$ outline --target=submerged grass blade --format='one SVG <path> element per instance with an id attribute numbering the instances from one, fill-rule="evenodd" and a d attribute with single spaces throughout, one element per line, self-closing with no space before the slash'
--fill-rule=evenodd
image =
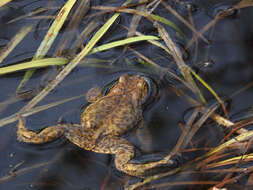
<path id="1" fill-rule="evenodd" d="M 208 44 L 209 44 L 209 41 L 200 33 L 186 20 L 180 15 L 169 5 L 164 1 L 161 1 L 161 4 L 167 9 L 176 17 L 190 29 L 191 29 L 193 33 L 194 33 L 205 42 Z"/>
<path id="2" fill-rule="evenodd" d="M 253 155 L 251 152 L 250 154 L 246 154 L 239 156 L 238 156 L 224 160 L 219 162 L 214 162 L 216 163 L 209 164 L 204 167 L 209 168 L 211 168 L 223 166 L 227 165 L 236 164 L 239 162 L 244 162 L 244 163 L 248 161 L 248 162 L 253 160 Z"/>
<path id="3" fill-rule="evenodd" d="M 181 37 L 186 38 L 186 36 L 183 32 L 176 24 L 169 20 L 165 18 L 158 15 L 152 14 L 150 14 L 150 17 L 154 20 L 167 25 L 174 29 L 174 30 L 178 32 L 178 33 Z"/>
<path id="4" fill-rule="evenodd" d="M 16 22 L 20 20 L 25 19 L 32 18 L 33 15 L 34 17 L 34 15 L 42 13 L 46 11 L 50 10 L 50 8 L 46 8 L 42 7 L 40 8 L 35 10 L 31 12 L 28 12 L 28 13 L 21 16 L 16 17 L 11 20 L 6 23 L 8 24 L 12 24 L 10 23 Z"/>
<path id="5" fill-rule="evenodd" d="M 84 48 L 65 68 L 61 71 L 51 83 L 49 83 L 47 87 L 46 87 L 35 97 L 24 107 L 20 110 L 21 113 L 30 109 L 33 107 L 41 100 L 52 90 L 72 71 L 78 64 L 90 51 L 101 38 L 119 16 L 119 13 L 115 13 L 96 33 L 95 34 Z"/>
<path id="6" fill-rule="evenodd" d="M 164 41 L 171 53 L 171 54 L 175 61 L 179 69 L 185 80 L 192 88 L 193 92 L 198 94 L 203 103 L 205 103 L 206 102 L 200 90 L 197 86 L 195 82 L 192 78 L 191 76 L 190 69 L 184 62 L 181 50 L 177 47 L 168 33 L 163 26 L 156 22 L 154 25 L 157 29 L 161 37 Z"/>
<path id="7" fill-rule="evenodd" d="M 130 9 L 126 8 L 118 9 L 115 7 L 110 7 L 106 6 L 108 7 L 93 7 L 94 9 L 105 10 L 111 10 L 109 11 L 115 10 L 115 11 L 127 13 L 135 15 L 139 15 L 144 17 L 150 20 L 151 20 L 155 21 L 160 22 L 167 25 L 173 29 L 177 32 L 184 38 L 186 37 L 186 36 L 180 28 L 174 23 L 163 17 L 153 14 L 151 14 L 145 11 L 136 10 L 134 9 Z"/>
<path id="8" fill-rule="evenodd" d="M 0 75 L 6 74 L 8 73 L 15 72 L 27 69 L 38 68 L 46 67 L 50 66 L 59 65 L 63 65 L 68 63 L 68 59 L 66 58 L 45 58 L 43 59 L 34 60 L 27 62 L 21 63 L 9 66 L 0 68 Z"/>
<path id="9" fill-rule="evenodd" d="M 1 7 L 8 3 L 12 1 L 13 0 L 1 0 L 0 3 L 0 7 Z"/>
<path id="10" fill-rule="evenodd" d="M 21 29 L 11 40 L 0 52 L 0 65 L 2 62 L 9 54 L 22 40 L 32 29 L 34 27 L 30 26 L 26 26 L 22 28 Z"/>
<path id="11" fill-rule="evenodd" d="M 127 34 L 127 37 L 131 37 L 135 35 L 134 34 L 136 31 L 138 27 L 138 26 L 140 23 L 142 16 L 140 15 L 133 15 L 133 16 L 130 23 L 129 28 L 129 30 Z M 136 10 L 139 11 L 146 11 L 146 8 L 145 4 L 141 4 L 146 2 L 146 0 L 138 0 L 138 2 L 140 5 L 136 7 Z"/>
<path id="12" fill-rule="evenodd" d="M 104 51 L 115 47 L 122 46 L 128 44 L 130 44 L 136 42 L 148 40 L 159 40 L 159 38 L 155 36 L 143 36 L 145 35 L 141 36 L 127 38 L 123 40 L 116 41 L 106 44 L 99 46 L 91 50 L 89 54 L 92 54 L 98 52 Z"/>
<path id="13" fill-rule="evenodd" d="M 86 95 L 79 95 L 81 96 L 77 96 L 61 100 L 48 104 L 40 106 L 38 106 L 31 110 L 26 112 L 23 112 L 22 115 L 23 117 L 27 117 L 34 114 L 51 108 L 68 102 L 71 101 L 78 99 L 85 96 Z M 0 120 L 0 127 L 4 127 L 3 126 L 14 122 L 18 120 L 19 113 L 16 113 L 12 115 L 7 117 Z"/>
<path id="14" fill-rule="evenodd" d="M 71 48 L 73 51 L 74 52 L 78 52 L 78 49 L 82 49 L 83 47 L 83 43 L 86 39 L 90 39 L 87 37 L 89 36 L 101 25 L 99 19 L 95 19 L 91 20 L 84 29 L 79 36 L 78 35 L 75 41 L 72 45 Z"/>
<path id="15" fill-rule="evenodd" d="M 89 9 L 91 1 L 89 0 L 84 0 L 80 1 L 77 1 L 76 7 L 75 11 L 74 11 L 64 29 L 66 31 L 71 31 L 71 33 L 78 33 L 78 27 L 82 21 L 85 14 L 87 14 L 87 12 Z M 60 56 L 64 55 L 65 49 L 69 49 L 72 41 L 74 40 L 76 36 L 74 35 L 70 35 L 70 33 L 68 32 L 63 32 L 61 38 L 61 40 L 56 49 L 57 50 L 55 54 L 59 56 Z M 86 27 L 87 29 L 87 26 Z"/>
<path id="16" fill-rule="evenodd" d="M 227 115 L 227 113 L 224 103 L 217 94 L 211 87 L 212 86 L 210 86 L 198 75 L 191 69 L 191 72 L 197 80 L 203 84 L 211 93 L 215 97 L 222 107 L 223 110 L 226 115 Z"/>
<path id="17" fill-rule="evenodd" d="M 171 54 L 171 51 L 165 46 L 161 43 L 157 41 L 151 40 L 149 40 L 147 41 L 154 45 L 161 48 L 169 54 Z"/>
<path id="18" fill-rule="evenodd" d="M 118 17 L 119 15 L 119 13 L 116 13 L 99 29 L 89 42 L 84 48 L 76 57 L 73 61 L 74 62 L 78 62 L 85 56 L 86 56 L 95 45 L 97 42 L 104 34 L 114 22 Z"/>
<path id="19" fill-rule="evenodd" d="M 64 23 L 69 13 L 76 1 L 77 0 L 69 0 L 62 8 L 58 14 L 50 28 L 45 36 L 36 53 L 33 59 L 37 59 L 42 58 L 46 55 L 48 51 L 51 47 L 58 34 Z M 28 81 L 35 71 L 34 68 L 33 70 L 27 71 L 23 79 L 20 83 L 17 89 L 18 92 L 25 84 Z"/>
<path id="20" fill-rule="evenodd" d="M 189 73 L 188 71 L 184 73 L 185 78 L 187 78 L 186 81 L 191 81 L 191 83 L 193 87 L 199 96 L 200 100 L 205 104 L 207 103 L 202 93 L 201 92 L 201 91 L 197 85 L 192 77 L 192 74 L 191 76 L 190 71 Z M 188 66 L 187 69 L 188 70 L 189 70 Z"/>
<path id="21" fill-rule="evenodd" d="M 224 149 L 224 148 L 228 148 L 231 144 L 238 142 L 240 142 L 248 140 L 253 137 L 253 130 L 250 130 L 252 131 L 248 131 L 247 133 L 244 133 L 235 137 L 230 140 L 229 140 L 217 147 L 213 150 L 204 155 L 206 157 L 210 156 Z"/>

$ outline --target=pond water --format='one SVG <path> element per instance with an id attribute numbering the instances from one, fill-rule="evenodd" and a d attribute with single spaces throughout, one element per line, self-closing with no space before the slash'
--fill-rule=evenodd
<path id="1" fill-rule="evenodd" d="M 141 64 L 140 58 L 133 50 L 137 51 L 164 68 L 169 68 L 175 73 L 179 75 L 179 71 L 171 56 L 157 47 L 146 42 L 132 43 L 128 49 L 119 47 L 102 52 L 96 53 L 87 57 L 88 64 L 83 62 L 79 65 L 50 93 L 38 105 L 43 105 L 72 97 L 83 95 L 91 88 L 96 85 L 102 88 L 115 80 L 124 73 L 142 73 L 153 78 L 158 85 L 159 89 L 154 102 L 144 110 L 144 119 L 152 138 L 152 145 L 149 152 L 158 152 L 166 155 L 172 150 L 181 134 L 180 123 L 184 123 L 192 112 L 192 105 L 183 97 L 177 94 L 177 89 L 181 89 L 191 95 L 185 86 L 168 75 L 163 76 L 153 67 Z M 0 127 L 0 189 L 19 190 L 17 189 L 51 190 L 80 189 L 84 190 L 109 189 L 123 189 L 129 177 L 115 169 L 114 156 L 95 153 L 81 149 L 64 138 L 42 145 L 33 145 L 20 142 L 16 139 L 17 121 Z M 184 57 L 187 64 L 192 68 L 214 89 L 216 93 L 231 100 L 229 115 L 237 119 L 239 118 L 238 114 L 252 106 L 253 88 L 249 88 L 253 78 L 253 56 L 252 52 L 253 44 L 253 10 L 250 6 L 235 11 L 219 21 L 203 34 L 210 42 L 209 44 L 200 39 L 190 47 Z M 9 55 L 0 66 L 5 66 L 19 63 L 32 58 L 52 22 L 51 18 L 45 17 L 55 15 L 66 1 L 52 1 L 16 0 L 0 8 L 0 44 L 3 48 L 21 28 L 26 25 L 34 24 L 34 28 Z M 17 112 L 53 78 L 60 68 L 53 67 L 46 69 L 38 69 L 22 90 L 24 96 L 16 95 L 16 90 L 24 75 L 23 71 L 0 76 L 0 119 L 3 119 Z M 188 21 L 192 18 L 195 29 L 200 30 L 215 18 L 220 11 L 228 9 L 240 1 L 224 0 L 193 0 L 177 2 L 171 1 L 164 1 Z M 80 115 L 88 104 L 84 96 L 34 114 L 26 118 L 26 124 L 28 128 L 38 131 L 46 126 L 57 124 L 60 118 L 67 122 L 80 123 Z M 83 14 L 81 22 L 77 27 L 69 29 L 65 25 L 46 57 L 55 57 L 64 34 L 76 37 L 90 22 L 95 21 L 95 32 L 111 17 L 113 13 L 99 14 L 91 17 L 87 17 L 99 12 L 94 6 L 113 6 L 117 7 L 123 4 L 123 1 L 95 1 L 90 2 L 89 9 Z M 180 47 L 186 47 L 192 36 L 192 31 L 161 4 L 152 12 L 168 19 L 183 31 L 185 37 L 179 36 L 171 27 L 164 25 L 166 30 Z M 128 31 L 123 27 L 131 24 L 132 14 L 121 13 L 120 17 L 98 43 L 99 45 L 126 38 Z M 217 146 L 224 134 L 218 128 L 210 129 L 215 124 L 210 121 L 210 126 L 200 130 L 194 138 L 198 139 L 198 147 L 208 147 Z M 207 180 L 213 175 L 201 174 L 177 175 L 161 180 L 160 184 L 177 181 L 196 181 Z M 158 35 L 157 30 L 148 19 L 142 18 L 136 30 L 146 35 Z M 153 189 L 205 189 L 215 184 L 203 185 L 160 186 Z M 73 56 L 73 44 L 75 37 L 64 50 L 63 56 L 68 57 Z M 215 102 L 215 98 L 205 88 L 200 88 L 211 106 Z M 133 135 L 126 135 L 138 148 L 140 144 L 133 131 Z M 241 189 L 245 184 L 242 180 L 228 189 Z M 46 10 L 32 16 L 24 16 L 41 8 L 46 8 Z M 193 157 L 196 155 L 188 154 L 184 159 Z M 27 98 L 27 91 L 31 93 Z M 91 37 L 84 41 L 85 44 Z M 79 53 L 79 48 L 74 53 Z"/>

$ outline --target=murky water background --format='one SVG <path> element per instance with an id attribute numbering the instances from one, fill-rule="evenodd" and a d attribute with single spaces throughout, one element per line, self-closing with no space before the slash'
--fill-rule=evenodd
<path id="1" fill-rule="evenodd" d="M 65 138 L 43 145 L 33 145 L 17 142 L 16 137 L 16 122 L 0 128 L 0 189 L 19 190 L 17 189 L 52 190 L 79 189 L 85 190 L 108 189 L 123 189 L 122 185 L 127 177 L 115 170 L 113 156 L 93 153 L 83 150 L 69 142 Z M 232 106 L 228 113 L 232 115 L 252 105 L 253 88 L 250 88 L 238 94 L 232 95 L 253 81 L 253 71 L 252 67 L 253 59 L 252 49 L 253 45 L 253 26 L 252 22 L 253 14 L 252 8 L 246 8 L 240 10 L 233 15 L 222 20 L 205 33 L 205 37 L 210 40 L 210 45 L 200 41 L 189 49 L 186 63 L 197 69 L 199 73 L 215 90 L 219 95 L 232 98 Z M 79 66 L 51 93 L 38 105 L 42 105 L 62 99 L 85 94 L 87 90 L 96 84 L 102 87 L 119 77 L 122 73 L 135 72 L 139 69 L 159 80 L 159 75 L 148 68 L 143 68 L 138 62 L 137 56 L 131 50 L 122 55 L 122 48 L 116 48 L 109 51 L 98 53 L 88 57 L 106 61 L 99 65 L 108 65 L 108 68 L 83 66 Z M 152 152 L 169 152 L 175 144 L 181 132 L 177 124 L 184 121 L 190 106 L 182 97 L 177 96 L 172 89 L 172 85 L 183 88 L 181 84 L 167 78 L 167 80 L 158 81 L 161 87 L 157 101 L 144 112 L 145 120 L 152 134 L 153 145 Z M 8 25 L 10 20 L 26 14 L 40 7 L 48 6 L 55 8 L 44 15 L 53 15 L 66 1 L 48 1 L 20 0 L 10 3 L 0 11 L 0 45 L 5 46 L 21 27 L 30 23 L 37 23 L 37 29 L 28 35 L 20 45 L 9 55 L 2 65 L 12 64 L 31 58 L 47 31 L 50 21 L 43 20 L 22 19 Z M 83 97 L 78 99 L 38 113 L 26 118 L 29 128 L 38 130 L 48 125 L 56 124 L 61 116 L 67 122 L 79 123 L 82 111 L 87 105 L 87 101 Z M 15 92 L 24 72 L 0 76 L 0 118 L 6 117 L 18 111 L 29 101 L 16 97 Z M 197 0 L 192 2 L 185 1 L 193 6 L 192 12 L 195 28 L 199 30 L 212 20 L 220 9 L 228 8 L 238 1 L 229 1 Z M 175 70 L 177 69 L 171 58 L 159 49 L 146 43 L 130 45 L 146 56 L 153 59 L 161 66 L 168 66 Z M 100 44 L 124 38 L 128 32 L 120 25 L 129 25 L 132 15 L 122 14 L 117 23 L 113 25 L 109 33 L 105 35 L 99 43 Z M 176 42 L 185 46 L 191 37 L 191 31 L 163 7 L 159 6 L 154 13 L 163 16 L 175 23 L 187 36 L 186 40 L 179 39 L 171 28 L 167 27 Z M 26 90 L 37 89 L 45 83 L 42 78 L 49 70 L 40 68 L 26 86 Z M 150 22 L 142 18 L 141 24 L 137 30 L 147 35 L 158 34 Z M 188 12 L 185 5 L 167 2 L 184 17 L 188 19 Z M 92 1 L 91 6 L 99 5 L 110 6 L 120 6 L 123 2 L 115 1 Z M 209 134 L 204 130 L 199 133 L 208 136 L 209 141 L 215 142 L 223 138 L 215 134 Z M 185 178 L 196 181 L 209 176 L 190 175 Z M 108 19 L 110 15 L 105 15 L 98 18 L 102 24 Z M 175 176 L 164 180 L 171 181 L 177 178 L 181 181 L 183 177 Z M 85 19 L 80 27 L 80 31 L 88 23 Z M 214 101 L 210 93 L 205 93 L 209 100 Z M 234 185 L 232 189 L 241 188 L 243 184 Z M 55 45 L 47 56 L 53 55 Z M 192 189 L 203 189 L 203 186 L 197 186 Z M 205 62 L 210 62 L 211 66 L 206 67 Z M 90 10 L 88 14 L 94 13 L 96 10 Z M 177 189 L 191 188 L 181 186 Z M 203 140 L 203 146 L 208 140 Z"/>

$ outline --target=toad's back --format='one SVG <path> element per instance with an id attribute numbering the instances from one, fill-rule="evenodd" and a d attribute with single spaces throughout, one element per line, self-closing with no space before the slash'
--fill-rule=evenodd
<path id="1" fill-rule="evenodd" d="M 124 133 L 136 125 L 141 117 L 141 113 L 140 109 L 136 109 L 135 105 L 133 105 L 129 97 L 125 95 L 109 95 L 100 99 L 88 106 L 81 116 L 81 123 L 85 130 L 89 130 L 90 133 L 94 133 L 94 135 L 100 133 L 104 135 L 108 135 L 108 134 L 116 136 L 120 135 Z"/>

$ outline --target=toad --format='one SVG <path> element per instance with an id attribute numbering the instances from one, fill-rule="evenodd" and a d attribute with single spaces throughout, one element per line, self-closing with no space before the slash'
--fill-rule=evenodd
<path id="1" fill-rule="evenodd" d="M 115 164 L 117 169 L 129 175 L 134 176 L 141 177 L 145 176 L 145 172 L 162 165 L 170 165 L 168 160 L 162 160 L 151 161 L 143 163 L 139 161 L 134 160 L 135 156 L 135 146 L 122 137 L 126 132 L 132 129 L 140 123 L 143 118 L 142 110 L 142 106 L 146 99 L 147 99 L 149 88 L 147 81 L 143 77 L 136 75 L 128 75 L 127 74 L 120 76 L 118 81 L 109 91 L 105 96 L 96 88 L 90 89 L 86 95 L 86 99 L 91 103 L 84 111 L 81 115 L 81 124 L 59 124 L 55 126 L 51 126 L 44 128 L 41 132 L 37 133 L 30 130 L 25 127 L 24 122 L 20 118 L 17 132 L 18 140 L 28 143 L 41 144 L 51 141 L 63 135 L 71 142 L 84 149 L 87 150 L 105 154 L 111 154 L 115 155 Z"/>

